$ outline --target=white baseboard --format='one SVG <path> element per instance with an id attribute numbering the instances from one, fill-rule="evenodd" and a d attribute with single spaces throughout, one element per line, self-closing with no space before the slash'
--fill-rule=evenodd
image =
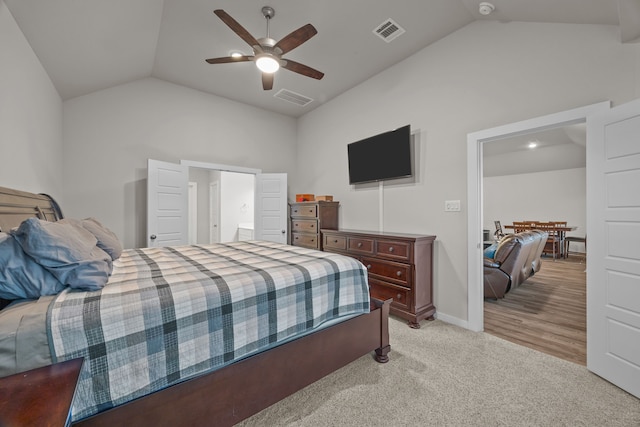
<path id="1" fill-rule="evenodd" d="M 466 329 L 470 329 L 471 330 L 469 326 L 469 322 L 466 320 L 461 319 L 457 317 L 451 316 L 444 313 L 438 312 L 436 312 L 435 317 L 440 320 L 444 322 L 452 324 Z"/>

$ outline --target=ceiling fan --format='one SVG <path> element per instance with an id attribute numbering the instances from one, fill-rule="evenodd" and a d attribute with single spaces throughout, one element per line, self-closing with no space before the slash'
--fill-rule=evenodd
<path id="1" fill-rule="evenodd" d="M 323 79 L 324 73 L 300 63 L 281 57 L 302 44 L 318 33 L 312 24 L 307 24 L 289 34 L 277 42 L 269 37 L 269 21 L 275 14 L 274 9 L 268 6 L 263 6 L 262 12 L 267 22 L 267 36 L 256 40 L 251 34 L 226 12 L 220 9 L 214 10 L 215 14 L 233 31 L 252 47 L 254 55 L 239 55 L 217 58 L 206 59 L 206 63 L 213 64 L 254 61 L 262 73 L 262 84 L 264 90 L 271 90 L 273 86 L 274 74 L 280 67 L 317 80 Z"/>

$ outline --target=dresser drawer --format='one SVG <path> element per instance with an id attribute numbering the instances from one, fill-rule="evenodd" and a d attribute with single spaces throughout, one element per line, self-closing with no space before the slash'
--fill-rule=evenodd
<path id="1" fill-rule="evenodd" d="M 363 258 L 362 261 L 367 268 L 370 275 L 372 274 L 405 286 L 410 287 L 411 285 L 411 266 L 406 264 L 399 263 L 371 258 Z"/>
<path id="2" fill-rule="evenodd" d="M 374 254 L 374 240 L 370 239 L 355 237 L 347 237 L 347 248 L 349 252 L 352 252 L 368 254 Z"/>
<path id="3" fill-rule="evenodd" d="M 317 218 L 317 204 L 311 204 L 309 205 L 296 205 L 291 207 L 291 217 L 304 217 Z"/>
<path id="4" fill-rule="evenodd" d="M 292 220 L 292 232 L 299 232 L 318 233 L 318 228 L 316 220 L 307 220 L 302 219 L 298 220 Z"/>
<path id="5" fill-rule="evenodd" d="M 377 256 L 404 261 L 411 261 L 411 246 L 409 243 L 405 242 L 386 240 L 379 239 L 377 242 Z"/>
<path id="6" fill-rule="evenodd" d="M 319 243 L 317 235 L 312 235 L 296 233 L 292 233 L 292 245 L 297 246 L 305 247 L 313 249 L 319 249 Z"/>
<path id="7" fill-rule="evenodd" d="M 401 309 L 410 310 L 411 295 L 411 291 L 408 289 L 371 278 L 369 281 L 370 291 L 371 297 L 383 300 L 390 298 L 393 298 L 392 306 L 395 306 Z"/>
<path id="8" fill-rule="evenodd" d="M 325 234 L 323 239 L 323 245 L 325 249 L 346 250 L 346 243 L 347 239 L 343 236 L 338 236 L 329 234 Z"/>

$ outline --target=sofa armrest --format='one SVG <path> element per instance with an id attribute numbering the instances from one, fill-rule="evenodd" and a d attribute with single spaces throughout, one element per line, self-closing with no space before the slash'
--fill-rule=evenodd
<path id="1" fill-rule="evenodd" d="M 486 267 L 495 268 L 499 268 L 501 264 L 501 263 L 495 261 L 495 260 L 488 258 L 484 257 L 483 260 L 483 266 Z"/>

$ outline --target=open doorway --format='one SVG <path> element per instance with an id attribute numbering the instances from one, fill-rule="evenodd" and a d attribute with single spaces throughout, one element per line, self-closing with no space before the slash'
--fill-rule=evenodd
<path id="1" fill-rule="evenodd" d="M 610 101 L 601 103 L 523 121 L 469 134 L 467 139 L 468 147 L 467 167 L 468 173 L 468 296 L 468 329 L 479 331 L 484 329 L 483 260 L 483 182 L 483 149 L 486 142 L 533 133 L 563 126 L 568 126 L 585 122 L 587 117 L 610 108 Z"/>
<path id="2" fill-rule="evenodd" d="M 483 204 L 484 232 L 493 238 L 494 221 L 499 221 L 507 234 L 515 232 L 509 225 L 516 222 L 563 221 L 575 230 L 566 232 L 566 236 L 584 236 L 586 228 L 586 124 L 585 122 L 487 142 L 483 145 Z M 519 286 L 513 286 L 502 298 L 490 298 L 484 301 L 484 331 L 500 338 L 586 366 L 586 268 L 584 255 L 572 255 L 569 259 L 546 252 L 536 263 L 539 269 Z M 584 248 L 573 244 L 571 250 L 584 252 Z"/>
<path id="3" fill-rule="evenodd" d="M 263 173 L 259 170 L 239 167 L 183 160 L 178 164 L 148 159 L 147 198 L 147 231 L 149 247 L 188 244 L 189 205 L 188 196 L 189 168 L 203 168 L 210 173 L 216 171 L 234 172 L 252 176 L 255 209 L 250 209 L 250 201 L 240 204 L 240 210 L 250 214 L 251 210 L 254 215 L 253 239 L 270 241 L 285 244 L 288 240 L 287 224 L 288 220 L 287 198 L 288 192 L 286 173 Z M 237 234 L 237 224 L 250 222 L 246 219 L 239 219 L 233 232 Z M 210 220 L 209 215 L 205 215 L 206 220 Z M 205 185 L 207 190 L 211 185 Z M 207 203 L 201 203 L 208 207 Z"/>
<path id="4" fill-rule="evenodd" d="M 195 244 L 204 244 L 236 241 L 252 237 L 254 228 L 255 174 L 225 171 L 191 166 L 189 170 L 189 185 L 194 187 L 196 191 L 189 193 L 189 231 L 190 239 L 195 236 Z M 196 200 L 191 199 L 196 196 Z"/>

